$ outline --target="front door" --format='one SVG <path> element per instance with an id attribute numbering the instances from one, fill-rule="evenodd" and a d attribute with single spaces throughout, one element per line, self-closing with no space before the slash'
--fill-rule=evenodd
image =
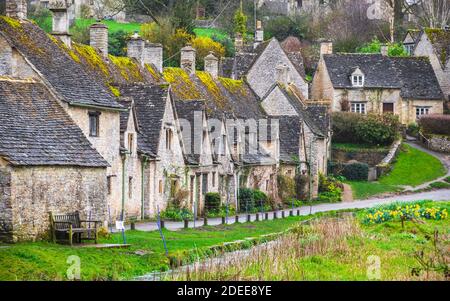
<path id="1" fill-rule="evenodd" d="M 394 113 L 394 104 L 392 103 L 383 103 L 383 113 Z"/>

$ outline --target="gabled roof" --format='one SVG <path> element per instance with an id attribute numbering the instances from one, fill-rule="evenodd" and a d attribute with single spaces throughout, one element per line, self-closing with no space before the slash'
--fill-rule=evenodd
<path id="1" fill-rule="evenodd" d="M 140 135 L 138 135 L 138 149 L 147 153 L 158 154 L 158 149 L 160 138 L 160 134 L 164 117 L 167 102 L 169 94 L 169 88 L 165 85 L 158 85 L 152 86 L 141 84 L 134 84 L 130 85 L 125 85 L 121 87 L 121 92 L 124 97 L 132 97 L 135 105 L 139 131 Z"/>
<path id="2" fill-rule="evenodd" d="M 7 41 L 29 60 L 57 92 L 62 98 L 62 100 L 74 105 L 85 105 L 117 109 L 123 108 L 115 101 L 114 97 L 102 86 L 99 85 L 94 77 L 84 70 L 75 56 L 71 57 L 73 52 L 65 50 L 63 44 L 50 36 L 36 25 L 29 21 L 24 20 L 20 21 L 4 16 L 0 16 L 0 32 L 7 40 Z"/>
<path id="3" fill-rule="evenodd" d="M 71 166 L 94 167 L 105 167 L 110 166 L 92 146 L 81 130 L 72 120 L 44 85 L 37 82 L 0 78 L 0 155 L 13 165 L 22 166 Z"/>
<path id="4" fill-rule="evenodd" d="M 300 142 L 301 122 L 301 118 L 298 116 L 279 116 L 280 140 L 280 160 L 284 163 L 293 163 L 295 158 L 299 156 Z"/>
<path id="5" fill-rule="evenodd" d="M 334 88 L 343 89 L 349 89 L 353 88 L 350 78 L 354 70 L 359 67 L 365 76 L 364 88 L 370 88 L 401 89 L 401 97 L 417 99 L 443 99 L 443 95 L 436 77 L 431 65 L 428 59 L 420 57 L 390 57 L 379 54 L 331 54 L 323 56 L 330 78 Z"/>
<path id="6" fill-rule="evenodd" d="M 203 99 L 205 102 L 208 116 L 215 118 L 221 119 L 224 115 L 228 118 L 252 118 L 257 119 L 264 116 L 264 112 L 260 108 L 257 96 L 243 80 L 234 80 L 227 78 L 221 78 L 215 79 L 208 72 L 197 71 L 196 74 L 189 76 L 185 71 L 180 68 L 166 68 L 163 75 L 167 82 L 170 83 L 175 100 L 181 100 L 186 101 Z"/>
<path id="7" fill-rule="evenodd" d="M 205 102 L 200 100 L 196 100 L 188 101 L 177 100 L 175 103 L 176 112 L 179 119 L 183 119 L 189 122 L 190 128 L 188 133 L 186 128 L 182 128 L 182 138 L 183 142 L 185 159 L 186 163 L 193 165 L 200 165 L 200 153 L 196 153 L 196 150 L 200 147 L 203 136 L 203 117 L 201 124 L 196 124 L 195 119 L 195 112 L 201 112 L 202 118 L 205 107 Z M 182 124 L 179 125 L 183 126 Z"/>
<path id="8" fill-rule="evenodd" d="M 429 40 L 432 45 L 441 64 L 445 67 L 450 59 L 450 30 L 430 28 L 427 28 L 423 30 L 427 35 Z"/>

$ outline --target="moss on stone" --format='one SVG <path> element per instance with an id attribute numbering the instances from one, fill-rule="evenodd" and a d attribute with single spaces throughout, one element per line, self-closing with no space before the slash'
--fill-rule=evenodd
<path id="1" fill-rule="evenodd" d="M 147 70 L 150 74 L 154 80 L 158 82 L 162 80 L 162 78 L 160 74 L 155 70 L 154 69 L 151 65 L 147 64 L 145 64 L 145 66 Z"/>
<path id="2" fill-rule="evenodd" d="M 202 94 L 198 90 L 195 84 L 190 78 L 186 72 L 180 68 L 166 68 L 163 74 L 165 79 L 168 83 L 172 84 L 172 91 L 179 96 L 182 100 L 197 99 L 202 98 Z"/>
<path id="3" fill-rule="evenodd" d="M 108 84 L 108 86 L 113 94 L 114 96 L 119 97 L 121 96 L 121 94 L 120 90 L 116 87 L 110 84 Z"/>
<path id="4" fill-rule="evenodd" d="M 72 43 L 73 49 L 75 50 L 79 57 L 82 57 L 92 69 L 96 70 L 100 70 L 105 76 L 109 77 L 110 73 L 108 67 L 104 61 L 101 57 L 93 47 L 81 44 L 76 43 Z"/>
<path id="5" fill-rule="evenodd" d="M 143 81 L 143 77 L 140 70 L 139 66 L 133 62 L 131 58 L 125 57 L 117 57 L 109 54 L 109 58 L 112 63 L 117 67 L 120 72 L 121 76 L 127 81 L 139 81 L 137 82 Z"/>
<path id="6" fill-rule="evenodd" d="M 17 28 L 21 28 L 22 26 L 19 20 L 6 16 L 0 16 L 0 18 L 4 20 L 5 22 L 9 24 L 10 27 Z"/>
<path id="7" fill-rule="evenodd" d="M 236 80 L 228 78 L 224 78 L 220 77 L 219 80 L 225 89 L 229 91 L 231 93 L 236 94 L 234 93 L 239 93 L 243 96 L 247 96 L 247 90 L 245 89 L 244 82 L 243 80 Z"/>

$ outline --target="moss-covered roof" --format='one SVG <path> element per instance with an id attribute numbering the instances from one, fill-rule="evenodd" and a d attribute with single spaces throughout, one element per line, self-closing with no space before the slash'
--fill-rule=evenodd
<path id="1" fill-rule="evenodd" d="M 242 80 L 235 80 L 227 78 L 213 78 L 208 72 L 197 71 L 196 74 L 190 76 L 185 71 L 180 68 L 166 68 L 163 73 L 164 79 L 171 84 L 171 91 L 176 99 L 185 101 L 203 99 L 206 103 L 209 116 L 220 118 L 224 115 L 229 117 L 246 118 L 259 118 L 265 114 L 260 107 L 257 97 L 247 84 Z"/>
<path id="2" fill-rule="evenodd" d="M 427 28 L 423 30 L 427 35 L 437 54 L 438 58 L 443 66 L 446 66 L 450 58 L 450 31 L 442 29 L 431 28 Z"/>

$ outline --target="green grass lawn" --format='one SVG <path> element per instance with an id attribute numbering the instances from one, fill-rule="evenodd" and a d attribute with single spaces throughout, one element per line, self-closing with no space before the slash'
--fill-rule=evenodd
<path id="1" fill-rule="evenodd" d="M 221 40 L 226 39 L 224 38 L 230 37 L 226 33 L 218 29 L 214 28 L 195 28 L 194 31 L 197 37 L 198 36 L 210 37 L 211 38 L 214 36 L 218 37 Z"/>
<path id="2" fill-rule="evenodd" d="M 107 21 L 102 21 L 102 23 L 106 24 L 110 33 L 112 32 L 116 32 L 122 30 L 126 32 L 133 33 L 136 31 L 139 32 L 141 24 L 137 23 L 119 23 L 113 20 L 105 20 Z M 96 19 L 77 19 L 74 24 L 78 27 L 86 28 L 95 23 L 96 23 Z"/>
<path id="3" fill-rule="evenodd" d="M 409 145 L 403 144 L 393 168 L 390 173 L 382 177 L 376 182 L 369 182 L 349 181 L 348 183 L 351 185 L 355 199 L 364 199 L 379 194 L 389 192 L 401 191 L 403 189 L 399 186 L 417 186 L 443 176 L 446 174 L 445 168 L 438 159 L 426 153 L 411 147 Z"/>
<path id="4" fill-rule="evenodd" d="M 69 256 L 74 255 L 79 256 L 81 260 L 81 277 L 85 280 L 97 280 L 128 279 L 157 270 L 164 270 L 168 268 L 168 259 L 164 255 L 164 248 L 158 232 L 126 231 L 127 243 L 133 244 L 130 249 L 114 249 L 72 248 L 68 246 L 51 244 L 46 242 L 12 244 L 9 248 L 0 248 L 0 280 L 64 280 L 66 271 L 69 266 L 66 261 Z M 243 239 L 283 231 L 300 220 L 310 218 L 302 216 L 263 222 L 233 225 L 174 231 L 163 230 L 170 254 L 185 250 L 190 250 Z M 103 239 L 102 243 L 123 243 L 121 234 L 115 234 L 109 239 Z M 149 253 L 141 256 L 134 253 L 140 249 Z"/>
<path id="5" fill-rule="evenodd" d="M 444 272 L 420 271 L 418 276 L 413 276 L 411 272 L 413 268 L 421 268 L 420 262 L 413 255 L 423 252 L 426 261 L 433 257 L 434 262 L 442 263 L 446 262 L 438 259 L 449 247 L 450 219 L 438 220 L 423 219 L 412 221 L 405 221 L 403 229 L 400 220 L 367 225 L 362 223 L 363 217 L 368 213 L 364 210 L 357 212 L 354 220 L 347 221 L 343 220 L 326 223 L 323 219 L 316 224 L 304 226 L 288 236 L 286 240 L 281 242 L 279 247 L 275 246 L 257 251 L 249 257 L 240 259 L 234 265 L 225 267 L 206 266 L 198 272 L 191 272 L 189 276 L 191 280 L 284 280 L 334 281 L 339 280 L 350 281 L 368 281 L 368 271 L 373 271 L 368 266 L 374 263 L 372 258 L 379 259 L 380 272 L 378 280 L 445 280 Z M 423 201 L 417 203 L 424 207 L 432 207 L 450 210 L 450 202 L 437 202 Z M 436 254 L 433 239 L 436 230 L 438 234 L 436 249 L 441 250 Z M 337 223 L 345 224 L 339 230 Z M 178 278 L 185 281 L 185 274 Z M 440 265 L 441 270 L 446 265 Z"/>

